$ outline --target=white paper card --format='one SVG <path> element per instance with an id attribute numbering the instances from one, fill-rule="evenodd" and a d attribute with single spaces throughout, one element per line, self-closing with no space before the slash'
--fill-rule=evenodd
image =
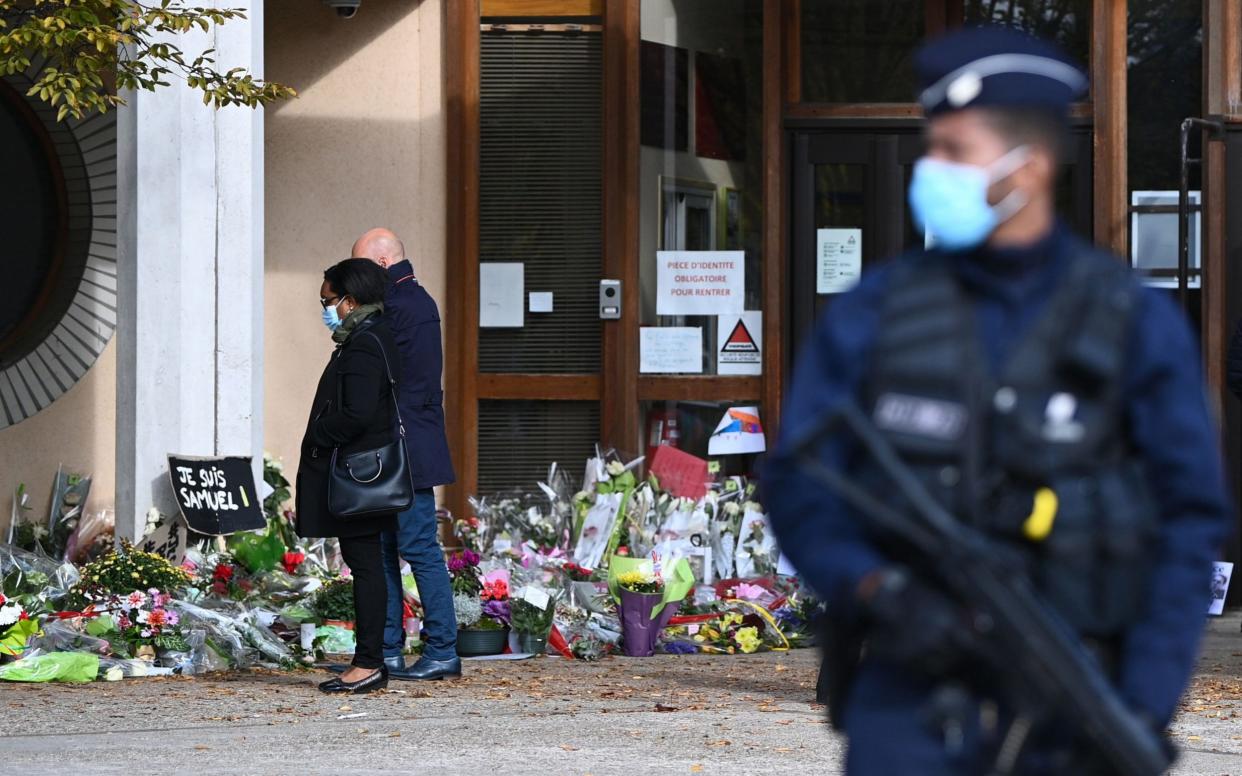
<path id="1" fill-rule="evenodd" d="M 702 374 L 702 348 L 703 342 L 702 329 L 698 327 L 640 327 L 640 373 L 667 373 Z"/>
<path id="2" fill-rule="evenodd" d="M 657 256 L 657 315 L 716 315 L 728 313 L 737 314 L 744 312 L 745 254 L 741 251 L 658 251 Z"/>
<path id="3" fill-rule="evenodd" d="M 481 262 L 479 266 L 479 326 L 497 328 L 520 328 L 524 326 L 524 263 L 512 263 Z"/>
<path id="4" fill-rule="evenodd" d="M 1234 564 L 1230 562 L 1214 562 L 1211 589 L 1212 598 L 1208 611 L 1209 615 L 1223 615 L 1224 606 Z"/>
<path id="5" fill-rule="evenodd" d="M 777 574 L 783 576 L 797 576 L 797 570 L 783 552 L 779 554 L 777 566 Z"/>
<path id="6" fill-rule="evenodd" d="M 766 442 L 757 407 L 752 406 L 728 408 L 709 440 L 708 452 L 710 456 L 760 453 L 766 451 Z"/>
<path id="7" fill-rule="evenodd" d="M 854 228 L 841 229 L 837 228 L 817 229 L 817 294 L 831 294 L 845 292 L 852 288 L 860 278 L 862 266 L 862 230 Z"/>
<path id="8" fill-rule="evenodd" d="M 762 327 L 763 313 L 759 311 L 748 311 L 738 315 L 719 315 L 717 330 L 717 375 L 762 375 Z"/>
<path id="9" fill-rule="evenodd" d="M 554 312 L 554 292 L 530 292 L 529 297 L 529 312 L 534 313 L 550 313 Z"/>
<path id="10" fill-rule="evenodd" d="M 546 610 L 550 601 L 550 597 L 547 592 L 537 587 L 528 586 L 525 591 L 522 599 L 536 608 L 542 610 Z"/>

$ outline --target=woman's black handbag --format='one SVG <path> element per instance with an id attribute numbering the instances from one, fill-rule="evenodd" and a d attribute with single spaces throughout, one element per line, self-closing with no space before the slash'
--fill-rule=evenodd
<path id="1" fill-rule="evenodd" d="M 394 387 L 395 383 L 383 344 L 372 332 L 360 332 L 375 338 L 383 357 L 398 426 L 398 436 L 393 442 L 380 448 L 342 456 L 338 447 L 333 450 L 328 485 L 328 507 L 331 514 L 339 518 L 366 517 L 405 511 L 413 504 L 414 494 L 405 441 L 405 431 Z"/>

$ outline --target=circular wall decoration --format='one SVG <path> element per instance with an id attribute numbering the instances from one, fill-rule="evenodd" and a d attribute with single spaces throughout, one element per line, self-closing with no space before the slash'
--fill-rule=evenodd
<path id="1" fill-rule="evenodd" d="M 54 109 L 26 94 L 39 70 L 37 65 L 26 73 L 0 78 L 0 147 L 5 149 L 8 180 L 22 183 L 0 191 L 0 268 L 6 281 L 0 297 L 0 428 L 8 427 L 45 409 L 83 377 L 106 347 L 116 327 L 116 143 L 115 112 L 57 122 Z"/>

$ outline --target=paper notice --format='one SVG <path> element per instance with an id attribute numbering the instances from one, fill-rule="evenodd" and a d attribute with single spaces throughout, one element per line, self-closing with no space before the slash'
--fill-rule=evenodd
<path id="1" fill-rule="evenodd" d="M 486 328 L 520 328 L 524 326 L 524 263 L 512 263 L 481 262 L 479 266 L 479 326 Z"/>
<path id="2" fill-rule="evenodd" d="M 702 328 L 697 327 L 640 327 L 640 373 L 687 374 L 702 374 L 703 356 L 702 358 L 703 342 Z"/>
<path id="3" fill-rule="evenodd" d="M 853 228 L 845 229 L 817 229 L 817 294 L 842 293 L 852 288 L 859 280 L 862 268 L 862 230 Z"/>

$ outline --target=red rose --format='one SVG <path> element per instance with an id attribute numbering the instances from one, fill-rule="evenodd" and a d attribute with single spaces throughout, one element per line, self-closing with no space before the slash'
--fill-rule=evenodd
<path id="1" fill-rule="evenodd" d="M 305 554 L 300 552 L 286 552 L 282 559 L 282 564 L 286 572 L 290 574 L 295 574 L 296 570 L 305 559 Z"/>
<path id="2" fill-rule="evenodd" d="M 220 581 L 228 582 L 234 575 L 234 571 L 231 565 L 224 563 L 218 563 L 213 572 L 213 580 Z"/>
<path id="3" fill-rule="evenodd" d="M 223 596 L 228 594 L 228 584 L 221 580 L 217 580 L 212 585 L 212 591 L 218 595 Z"/>

